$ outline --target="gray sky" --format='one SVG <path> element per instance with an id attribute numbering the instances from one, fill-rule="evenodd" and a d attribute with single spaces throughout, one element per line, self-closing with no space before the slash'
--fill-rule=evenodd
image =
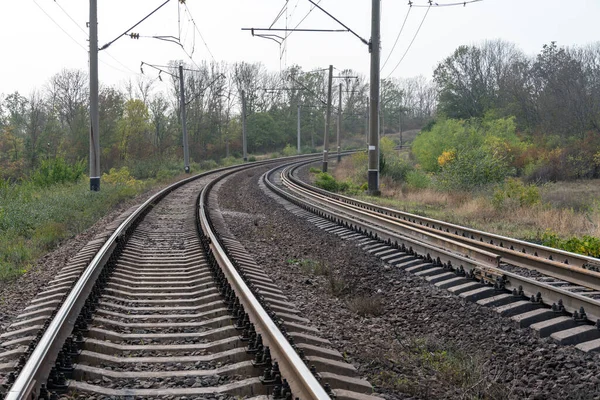
<path id="1" fill-rule="evenodd" d="M 484 0 L 464 7 L 440 7 L 431 9 L 410 51 L 392 76 L 409 77 L 421 74 L 430 78 L 437 62 L 449 55 L 459 45 L 500 38 L 514 43 L 528 54 L 536 54 L 545 42 L 556 41 L 561 45 L 583 45 L 599 40 L 598 19 L 600 15 L 600 0 Z M 271 41 L 254 37 L 248 32 L 242 32 L 241 27 L 268 27 L 284 4 L 286 0 L 187 0 L 188 8 L 216 61 L 235 61 L 262 62 L 270 71 L 297 63 L 307 70 L 332 64 L 338 69 L 352 68 L 363 74 L 369 73 L 369 54 L 365 45 L 349 33 L 294 33 L 287 41 L 287 53 L 281 60 L 278 45 Z M 1 0 L 0 5 L 0 53 L 3 59 L 0 71 L 0 93 L 20 92 L 26 96 L 35 88 L 43 88 L 49 77 L 65 68 L 87 69 L 87 40 L 85 24 L 89 16 L 87 0 Z M 100 55 L 100 81 L 105 84 L 118 85 L 138 74 L 141 61 L 163 65 L 174 58 L 191 62 L 181 48 L 175 44 L 148 38 L 136 40 L 123 37 Z M 99 0 L 99 41 L 100 47 L 123 32 L 165 0 Z M 370 0 L 321 0 L 321 5 L 367 40 L 370 36 Z M 407 0 L 382 0 L 382 63 L 387 58 L 409 8 Z M 179 36 L 178 0 L 172 1 L 133 31 L 143 35 L 166 35 Z M 381 75 L 384 79 L 399 61 L 413 37 L 427 9 L 413 7 L 397 46 Z M 181 7 L 181 38 L 196 63 L 213 60 L 207 48 L 189 20 L 189 14 Z M 308 0 L 288 0 L 287 25 L 292 28 L 306 15 L 311 6 Z M 316 8 L 302 24 L 302 28 L 338 29 L 338 25 Z M 274 27 L 286 27 L 285 14 Z M 70 39 L 50 18 L 54 19 L 74 40 Z M 414 4 L 425 5 L 427 0 L 413 0 Z M 146 74 L 155 76 L 155 72 L 145 68 Z M 437 0 L 441 4 L 458 0 Z M 72 18 L 76 24 L 62 11 L 61 6 Z"/>

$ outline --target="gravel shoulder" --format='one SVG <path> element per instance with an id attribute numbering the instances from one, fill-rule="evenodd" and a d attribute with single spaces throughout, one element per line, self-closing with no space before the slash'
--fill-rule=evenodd
<path id="1" fill-rule="evenodd" d="M 600 399 L 600 355 L 582 353 L 571 346 L 559 346 L 550 340 L 536 338 L 531 330 L 515 328 L 511 321 L 486 308 L 466 302 L 403 271 L 391 268 L 363 251 L 353 243 L 322 231 L 305 220 L 293 215 L 263 193 L 256 183 L 262 172 L 236 174 L 220 190 L 220 206 L 231 231 L 251 253 L 302 312 L 375 387 L 377 393 L 388 399 Z"/>

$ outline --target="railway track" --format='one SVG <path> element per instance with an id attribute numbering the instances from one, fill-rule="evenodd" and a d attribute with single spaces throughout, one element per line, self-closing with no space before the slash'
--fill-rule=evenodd
<path id="1" fill-rule="evenodd" d="M 562 344 L 573 344 L 585 351 L 600 350 L 600 323 L 600 260 L 458 226 L 378 206 L 313 187 L 298 178 L 298 171 L 307 162 L 300 162 L 295 165 L 273 169 L 263 176 L 263 184 L 278 196 L 293 204 L 292 209 L 306 217 L 307 211 L 313 214 L 309 219 L 320 227 L 348 239 L 358 241 L 362 248 L 392 265 L 420 276 L 436 286 L 450 291 L 468 300 L 492 307 L 500 313 L 515 320 L 520 327 L 530 327 L 543 337 L 550 336 Z"/>
<path id="2" fill-rule="evenodd" d="M 57 393 L 73 398 L 184 398 L 188 399 L 267 398 L 327 399 L 334 396 L 340 399 L 369 399 L 372 389 L 343 358 L 289 302 L 285 295 L 227 230 L 219 210 L 213 190 L 231 175 L 262 164 L 258 163 L 204 174 L 173 185 L 151 198 L 121 223 L 107 240 L 96 240 L 83 250 L 0 338 L 2 347 L 0 371 L 4 376 L 3 386 L 8 390 L 0 397 L 8 399 L 57 399 Z"/>

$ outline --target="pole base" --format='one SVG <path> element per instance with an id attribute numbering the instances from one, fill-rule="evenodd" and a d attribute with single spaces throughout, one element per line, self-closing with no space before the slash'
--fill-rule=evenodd
<path id="1" fill-rule="evenodd" d="M 325 173 L 328 171 L 328 162 L 326 161 L 324 161 L 322 165 L 322 172 Z"/>
<path id="2" fill-rule="evenodd" d="M 380 190 L 379 189 L 379 171 L 377 170 L 369 170 L 368 173 L 368 188 L 367 192 L 369 195 L 376 196 L 380 196 L 381 194 Z"/>
<path id="3" fill-rule="evenodd" d="M 243 162 L 247 162 L 248 160 L 247 156 L 246 158 L 245 156 L 243 159 Z"/>
<path id="4" fill-rule="evenodd" d="M 190 172 L 190 168 L 189 166 L 185 166 L 185 167 L 184 169 L 186 174 L 189 174 Z"/>
<path id="5" fill-rule="evenodd" d="M 90 191 L 100 191 L 100 177 L 96 177 L 94 178 L 90 178 Z"/>

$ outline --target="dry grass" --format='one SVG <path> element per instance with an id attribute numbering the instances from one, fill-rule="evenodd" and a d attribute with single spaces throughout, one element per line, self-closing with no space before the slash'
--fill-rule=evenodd
<path id="1" fill-rule="evenodd" d="M 383 300 L 381 296 L 376 295 L 374 296 L 359 296 L 355 297 L 348 301 L 348 308 L 360 316 L 381 316 L 384 312 L 384 304 Z"/>
<path id="2" fill-rule="evenodd" d="M 366 200 L 408 212 L 499 234 L 523 239 L 536 240 L 548 229 L 564 237 L 588 235 L 600 237 L 600 181 L 584 181 L 559 183 L 543 186 L 542 191 L 542 203 L 531 207 L 512 208 L 500 211 L 495 209 L 491 203 L 489 193 L 465 192 L 441 192 L 431 189 L 409 189 L 384 177 L 381 184 L 382 198 L 362 197 Z"/>

